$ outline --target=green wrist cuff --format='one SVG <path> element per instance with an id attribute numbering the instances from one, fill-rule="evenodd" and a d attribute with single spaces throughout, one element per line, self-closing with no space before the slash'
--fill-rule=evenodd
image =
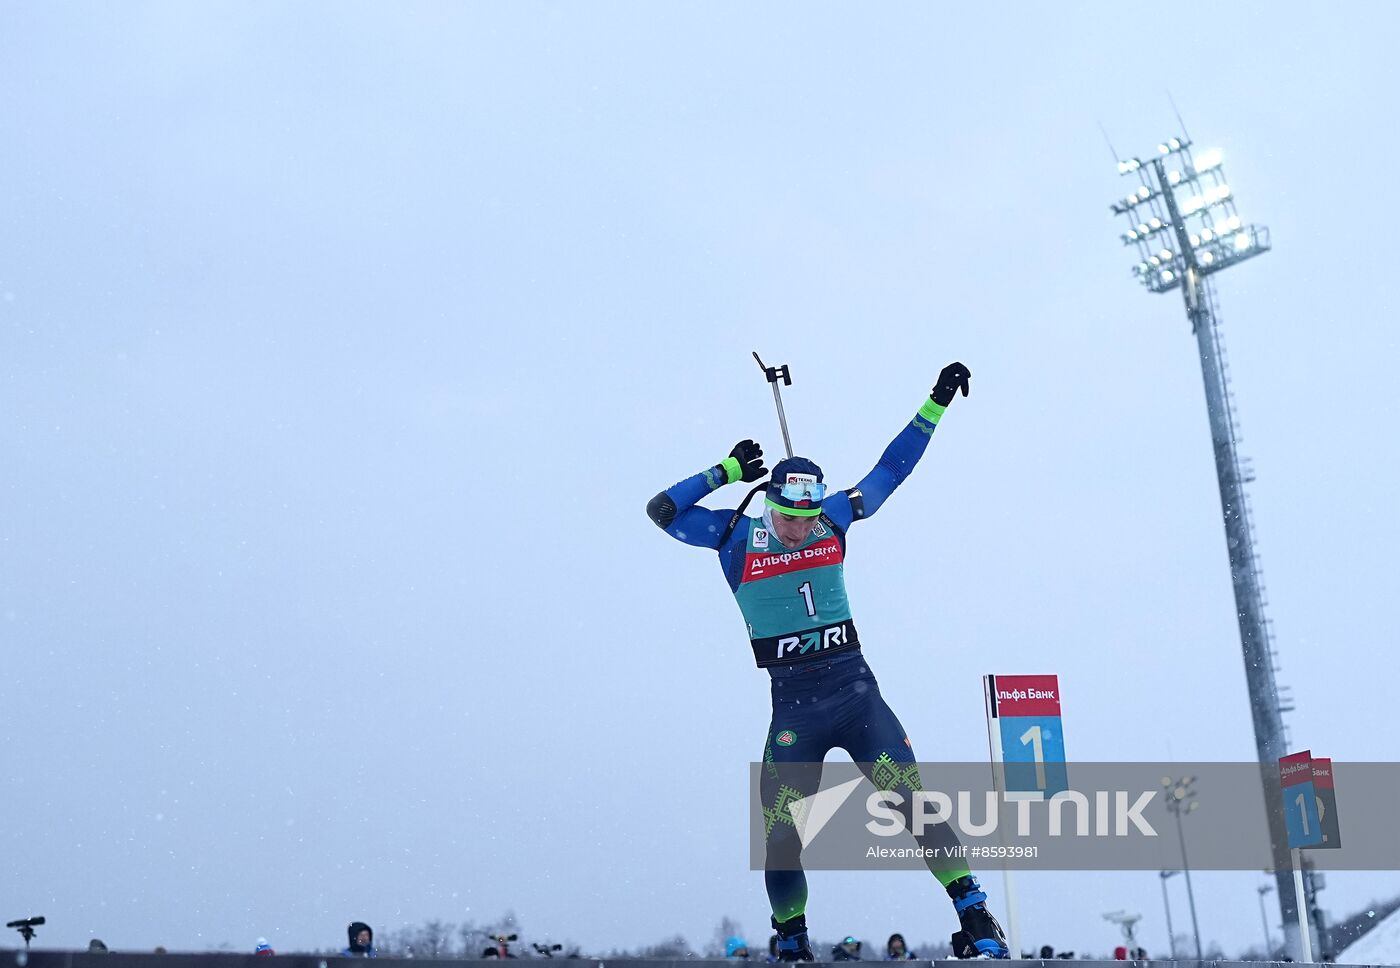
<path id="1" fill-rule="evenodd" d="M 719 465 L 725 472 L 727 479 L 725 483 L 734 483 L 742 480 L 743 474 L 742 468 L 737 458 L 730 456 L 722 460 Z"/>
<path id="2" fill-rule="evenodd" d="M 929 396 L 925 401 L 917 414 L 930 423 L 937 424 L 946 411 L 946 407 L 938 404 Z"/>

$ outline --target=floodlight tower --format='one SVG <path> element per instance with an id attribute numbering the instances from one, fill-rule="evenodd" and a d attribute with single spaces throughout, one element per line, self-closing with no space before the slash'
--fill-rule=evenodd
<path id="1" fill-rule="evenodd" d="M 1271 806 L 1279 801 L 1278 758 L 1286 754 L 1287 737 L 1281 714 L 1291 708 L 1281 703 L 1270 626 L 1264 614 L 1265 600 L 1244 484 L 1254 478 L 1236 450 L 1237 425 L 1211 275 L 1271 249 L 1268 228 L 1244 223 L 1235 209 L 1233 192 L 1224 177 L 1221 151 L 1213 149 L 1195 152 L 1185 134 L 1165 140 L 1147 160 L 1133 157 L 1118 162 L 1118 172 L 1136 182 L 1129 193 L 1110 207 L 1129 222 L 1121 241 L 1137 251 L 1136 279 L 1152 293 L 1165 293 L 1180 288 L 1201 363 L 1249 696 L 1271 840 L 1274 845 L 1276 884 L 1284 926 L 1293 925 L 1285 943 L 1296 959 L 1299 949 L 1295 900 L 1282 815 Z"/>

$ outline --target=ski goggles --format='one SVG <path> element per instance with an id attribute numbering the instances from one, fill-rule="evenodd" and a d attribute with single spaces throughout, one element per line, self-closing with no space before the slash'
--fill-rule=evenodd
<path id="1" fill-rule="evenodd" d="M 790 482 L 782 485 L 780 493 L 784 499 L 795 502 L 808 501 L 819 503 L 824 499 L 826 492 L 826 485 L 821 482 Z"/>

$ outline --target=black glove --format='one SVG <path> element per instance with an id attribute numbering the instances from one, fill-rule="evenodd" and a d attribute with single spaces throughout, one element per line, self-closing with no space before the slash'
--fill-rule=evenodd
<path id="1" fill-rule="evenodd" d="M 970 371 L 963 363 L 955 362 L 944 367 L 939 376 L 936 384 L 931 392 L 932 400 L 941 406 L 946 407 L 951 403 L 959 388 L 965 397 L 969 394 Z"/>
<path id="2" fill-rule="evenodd" d="M 736 444 L 728 456 L 737 460 L 741 469 L 743 482 L 754 482 L 760 480 L 769 473 L 762 463 L 763 452 L 760 445 L 751 439 L 745 439 Z"/>

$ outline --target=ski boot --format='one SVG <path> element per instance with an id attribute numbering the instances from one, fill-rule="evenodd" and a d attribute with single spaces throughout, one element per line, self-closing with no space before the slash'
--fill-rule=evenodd
<path id="1" fill-rule="evenodd" d="M 772 925 L 778 936 L 778 959 L 782 962 L 813 961 L 814 957 L 809 943 L 805 914 L 781 923 L 772 918 Z"/>
<path id="2" fill-rule="evenodd" d="M 952 954 L 958 958 L 989 958 L 1004 959 L 1009 957 L 1007 942 L 997 921 L 986 907 L 987 896 L 981 889 L 975 877 L 968 874 L 948 885 L 947 892 L 954 904 L 962 929 L 951 936 Z"/>

